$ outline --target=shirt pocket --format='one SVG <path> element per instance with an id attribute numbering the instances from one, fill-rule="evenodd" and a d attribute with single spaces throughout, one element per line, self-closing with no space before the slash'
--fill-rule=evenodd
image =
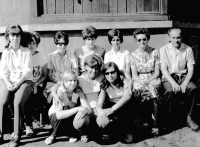
<path id="1" fill-rule="evenodd" d="M 181 59 L 180 61 L 179 59 L 179 64 L 178 65 L 180 70 L 184 70 L 186 66 L 186 60 L 185 59 Z"/>

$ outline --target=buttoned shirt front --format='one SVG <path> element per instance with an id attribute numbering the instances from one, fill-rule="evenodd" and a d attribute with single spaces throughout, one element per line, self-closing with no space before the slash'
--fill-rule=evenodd
<path id="1" fill-rule="evenodd" d="M 53 75 L 54 79 L 59 80 L 60 80 L 62 75 L 66 70 L 78 68 L 78 64 L 76 59 L 72 53 L 69 57 L 67 54 L 61 59 L 60 55 L 59 55 L 57 50 L 54 52 L 49 54 L 48 56 L 47 63 L 47 67 L 48 69 L 52 69 L 53 71 Z"/>
<path id="2" fill-rule="evenodd" d="M 124 49 L 121 49 L 118 51 L 116 53 L 112 47 L 111 50 L 107 52 L 106 53 L 104 58 L 104 62 L 105 64 L 109 62 L 113 62 L 118 65 L 119 69 L 121 70 L 125 70 L 126 68 L 126 64 L 129 64 L 130 62 L 130 58 L 129 51 Z"/>
<path id="3" fill-rule="evenodd" d="M 183 74 L 187 74 L 187 64 L 195 64 L 192 48 L 183 43 L 181 43 L 180 49 L 175 49 L 170 42 L 169 44 L 168 44 L 164 46 L 160 49 L 160 58 L 161 64 L 166 64 L 169 72 L 171 74 L 175 74 L 179 75 Z M 164 75 L 163 76 L 164 78 Z"/>
<path id="4" fill-rule="evenodd" d="M 23 76 L 27 77 L 26 78 L 26 80 L 33 80 L 32 69 L 33 67 L 32 62 L 32 58 L 31 51 L 28 49 L 21 46 L 16 52 L 11 48 L 8 48 L 3 51 L 1 63 L 1 78 L 2 78 L 6 77 L 10 79 L 11 82 L 16 82 Z"/>

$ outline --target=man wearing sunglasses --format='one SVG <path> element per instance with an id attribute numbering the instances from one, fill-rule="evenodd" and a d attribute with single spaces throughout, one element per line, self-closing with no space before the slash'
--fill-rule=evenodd
<path id="1" fill-rule="evenodd" d="M 162 75 L 163 73 L 162 80 L 162 81 L 164 92 L 163 100 L 165 108 L 169 112 L 170 116 L 174 116 L 175 119 L 175 113 L 179 112 L 180 113 L 176 116 L 179 116 L 185 112 L 186 112 L 187 116 L 187 123 L 189 127 L 193 130 L 199 130 L 199 126 L 194 122 L 192 118 L 194 107 L 194 103 L 196 95 L 197 88 L 196 87 L 191 81 L 191 79 L 193 75 L 194 65 L 195 63 L 193 55 L 192 48 L 183 43 L 182 42 L 182 33 L 180 29 L 178 28 L 173 28 L 168 31 L 169 39 L 170 43 L 164 46 L 160 49 L 161 67 Z M 186 115 L 183 116 L 186 117 Z"/>

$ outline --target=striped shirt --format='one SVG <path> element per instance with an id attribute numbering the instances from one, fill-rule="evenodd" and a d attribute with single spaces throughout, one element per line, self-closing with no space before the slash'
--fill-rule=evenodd
<path id="1" fill-rule="evenodd" d="M 61 55 L 59 55 L 57 50 L 53 52 L 48 55 L 47 63 L 47 67 L 48 69 L 52 69 L 53 71 L 53 78 L 58 81 L 59 80 L 61 80 L 61 77 L 62 75 L 66 70 L 78 68 L 78 64 L 76 59 L 72 53 L 69 57 L 67 54 L 66 54 L 62 60 L 60 56 Z"/>
<path id="2" fill-rule="evenodd" d="M 3 51 L 1 63 L 1 78 L 5 78 L 5 77 L 9 78 L 11 82 L 16 82 L 23 76 L 27 77 L 26 78 L 26 80 L 33 80 L 32 69 L 33 67 L 32 62 L 32 58 L 31 51 L 28 49 L 21 46 L 16 53 L 12 48 L 8 48 Z"/>
<path id="3" fill-rule="evenodd" d="M 182 74 L 186 74 L 187 72 L 187 64 L 195 64 L 192 48 L 183 43 L 181 43 L 181 46 L 179 50 L 174 48 L 173 47 L 171 43 L 168 44 L 164 46 L 160 49 L 160 60 L 161 64 L 167 64 L 168 70 L 170 74 L 177 74 L 181 75 Z M 164 78 L 164 75 L 163 76 Z"/>
<path id="4" fill-rule="evenodd" d="M 112 47 L 111 50 L 105 53 L 104 62 L 105 64 L 109 62 L 113 62 L 118 65 L 119 69 L 122 70 L 126 70 L 126 64 L 129 64 L 130 62 L 130 57 L 129 59 L 130 55 L 129 57 L 129 51 L 124 49 L 121 49 L 117 52 L 114 51 Z"/>

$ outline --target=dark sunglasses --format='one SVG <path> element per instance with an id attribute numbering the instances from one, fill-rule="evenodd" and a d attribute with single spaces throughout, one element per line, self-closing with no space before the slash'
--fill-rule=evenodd
<path id="1" fill-rule="evenodd" d="M 106 75 L 112 74 L 111 75 L 115 73 L 117 71 L 113 71 L 109 72 L 105 72 L 105 76 Z"/>
<path id="2" fill-rule="evenodd" d="M 68 44 L 66 43 L 57 43 L 56 45 L 62 46 L 62 45 L 66 46 Z"/>
<path id="3" fill-rule="evenodd" d="M 141 42 L 141 40 L 146 41 L 147 41 L 147 38 L 142 38 L 144 39 L 139 39 L 136 41 Z"/>

